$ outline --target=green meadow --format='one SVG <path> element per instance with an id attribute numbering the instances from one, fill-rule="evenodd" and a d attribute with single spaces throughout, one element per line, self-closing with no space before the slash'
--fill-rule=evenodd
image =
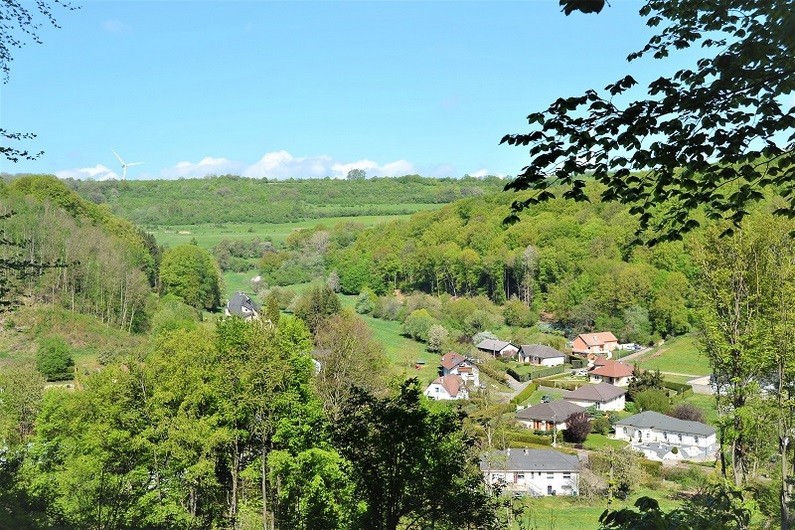
<path id="1" fill-rule="evenodd" d="M 318 225 L 324 225 L 329 227 L 348 222 L 361 224 L 368 227 L 385 222 L 400 219 L 406 219 L 410 215 L 378 215 L 376 216 L 353 216 L 331 217 L 284 223 L 213 223 L 194 225 L 159 226 L 148 230 L 155 238 L 158 244 L 167 247 L 172 247 L 183 244 L 187 244 L 195 240 L 200 247 L 210 250 L 222 240 L 249 240 L 256 237 L 262 240 L 269 240 L 278 245 L 282 243 L 290 233 L 303 229 L 312 228 Z M 442 205 L 420 205 L 437 208 Z"/>
<path id="2" fill-rule="evenodd" d="M 674 374 L 689 374 L 698 376 L 709 375 L 711 371 L 707 358 L 698 348 L 696 335 L 690 334 L 674 338 L 653 349 L 639 358 L 634 359 L 632 363 L 637 363 L 641 368 L 657 370 Z"/>

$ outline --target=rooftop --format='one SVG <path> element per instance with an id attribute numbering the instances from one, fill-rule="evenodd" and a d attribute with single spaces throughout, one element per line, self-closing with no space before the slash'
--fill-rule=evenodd
<path id="1" fill-rule="evenodd" d="M 559 471 L 566 472 L 579 471 L 580 463 L 577 456 L 564 454 L 551 449 L 531 449 L 513 448 L 502 451 L 495 451 L 481 458 L 481 469 L 527 471 L 544 471 L 548 472 Z"/>
<path id="2" fill-rule="evenodd" d="M 543 359 L 565 357 L 565 354 L 549 346 L 540 344 L 534 344 L 530 345 L 522 345 L 520 349 L 526 356 L 537 357 Z"/>
<path id="3" fill-rule="evenodd" d="M 653 411 L 646 411 L 616 422 L 616 425 L 629 426 L 637 428 L 649 428 L 664 431 L 709 436 L 716 433 L 715 428 L 699 422 L 682 420 Z"/>
<path id="4" fill-rule="evenodd" d="M 557 400 L 549 403 L 543 403 L 520 410 L 516 414 L 517 419 L 559 422 L 563 422 L 575 413 L 583 412 L 587 409 L 564 400 Z"/>
<path id="5" fill-rule="evenodd" d="M 576 400 L 591 401 L 605 403 L 613 400 L 625 394 L 625 390 L 607 383 L 599 383 L 597 384 L 587 384 L 575 390 L 564 394 L 564 399 L 569 400 Z"/>

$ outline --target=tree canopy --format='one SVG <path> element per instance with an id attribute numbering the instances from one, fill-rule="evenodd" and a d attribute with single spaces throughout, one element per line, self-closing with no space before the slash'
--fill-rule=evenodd
<path id="1" fill-rule="evenodd" d="M 220 275 L 212 256 L 206 251 L 197 246 L 188 244 L 178 246 L 168 250 L 164 253 L 160 268 L 160 278 L 164 295 L 170 293 L 180 297 L 190 306 L 212 310 L 220 306 Z"/>
<path id="2" fill-rule="evenodd" d="M 698 210 L 713 220 L 729 220 L 737 227 L 751 204 L 761 199 L 768 188 L 785 199 L 777 213 L 795 218 L 795 109 L 789 96 L 795 91 L 795 15 L 789 0 L 739 0 L 671 2 L 667 0 L 648 0 L 640 10 L 648 26 L 661 28 L 644 47 L 628 56 L 628 62 L 648 56 L 661 60 L 677 50 L 698 46 L 705 54 L 694 65 L 650 82 L 645 97 L 625 103 L 636 81 L 630 74 L 605 87 L 604 91 L 589 90 L 580 96 L 559 98 L 544 111 L 529 114 L 530 132 L 506 135 L 501 141 L 510 145 L 529 146 L 531 161 L 505 189 L 536 191 L 529 197 L 515 200 L 509 222 L 518 220 L 517 212 L 558 195 L 578 201 L 589 200 L 583 189 L 589 177 L 606 185 L 600 199 L 632 204 L 631 212 L 640 218 L 639 234 L 647 230 L 646 242 L 681 239 L 681 234 L 700 225 Z M 560 0 L 565 11 L 600 12 L 604 0 Z"/>

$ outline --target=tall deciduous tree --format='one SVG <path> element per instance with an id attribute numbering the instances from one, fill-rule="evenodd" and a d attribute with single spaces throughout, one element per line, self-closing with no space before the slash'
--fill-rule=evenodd
<path id="1" fill-rule="evenodd" d="M 313 333 L 317 330 L 324 320 L 332 315 L 340 312 L 341 308 L 341 303 L 336 293 L 326 285 L 311 287 L 297 302 L 295 306 L 295 315 L 304 321 Z"/>
<path id="2" fill-rule="evenodd" d="M 343 409 L 341 421 L 335 425 L 334 442 L 341 454 L 351 462 L 357 491 L 367 503 L 367 508 L 355 527 L 373 530 L 393 530 L 402 524 L 407 530 L 447 525 L 454 528 L 481 529 L 494 527 L 494 500 L 486 493 L 482 476 L 472 450 L 474 441 L 462 431 L 462 419 L 456 411 L 445 409 L 432 412 L 424 404 L 418 382 L 414 379 L 403 383 L 397 395 L 379 399 L 363 391 L 357 392 Z M 457 508 L 449 509 L 452 498 Z"/>
<path id="3" fill-rule="evenodd" d="M 167 294 L 173 294 L 182 298 L 187 304 L 200 309 L 215 310 L 220 304 L 220 274 L 211 254 L 197 246 L 188 244 L 175 247 L 166 251 L 163 255 L 160 267 L 160 278 L 162 293 Z"/>
<path id="4" fill-rule="evenodd" d="M 702 208 L 710 219 L 728 219 L 739 225 L 750 204 L 762 198 L 764 189 L 773 189 L 788 202 L 778 212 L 795 216 L 795 188 L 790 184 L 795 176 L 795 110 L 788 96 L 795 91 L 795 36 L 792 6 L 790 0 L 743 0 L 671 2 L 667 0 L 647 0 L 640 11 L 648 26 L 661 28 L 642 49 L 627 56 L 630 61 L 650 55 L 659 60 L 682 48 L 700 47 L 703 54 L 696 64 L 650 82 L 645 97 L 623 104 L 636 82 L 630 74 L 605 87 L 605 94 L 591 89 L 580 96 L 559 98 L 544 111 L 528 115 L 531 132 L 506 135 L 501 142 L 530 148 L 531 161 L 506 188 L 512 190 L 535 190 L 534 195 L 514 202 L 512 220 L 517 220 L 516 212 L 555 196 L 554 184 L 563 185 L 563 197 L 586 201 L 584 174 L 606 185 L 600 199 L 633 204 L 631 211 L 639 217 L 641 230 L 653 227 L 657 233 L 649 241 L 681 238 L 681 233 L 700 225 L 693 211 Z M 589 0 L 560 0 L 567 15 L 573 11 L 598 12 L 605 2 Z"/>
<path id="5" fill-rule="evenodd" d="M 345 311 L 324 320 L 316 332 L 315 341 L 321 366 L 315 381 L 315 385 L 324 404 L 324 409 L 331 423 L 339 421 L 342 407 L 351 397 L 356 387 L 375 393 L 382 390 L 386 382 L 387 359 L 384 354 L 383 345 L 373 339 L 372 334 L 365 322 L 350 311 Z"/>

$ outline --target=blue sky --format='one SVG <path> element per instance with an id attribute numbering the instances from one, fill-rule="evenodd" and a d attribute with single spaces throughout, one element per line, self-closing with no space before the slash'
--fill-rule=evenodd
<path id="1" fill-rule="evenodd" d="M 673 70 L 677 63 L 643 60 L 628 65 L 626 55 L 644 45 L 650 33 L 637 13 L 641 1 L 615 0 L 599 15 L 561 14 L 556 0 L 531 0 L 520 2 L 415 2 L 86 1 L 78 11 L 55 10 L 61 28 L 42 27 L 43 45 L 30 44 L 14 52 L 9 82 L 0 88 L 0 125 L 11 131 L 33 131 L 39 136 L 24 147 L 46 153 L 35 162 L 0 162 L 0 171 L 50 173 L 65 177 L 118 177 L 122 170 L 110 149 L 114 149 L 128 162 L 144 162 L 128 170 L 128 179 L 193 177 L 227 173 L 269 178 L 342 177 L 354 166 L 367 170 L 368 176 L 416 173 L 429 176 L 516 175 L 528 160 L 527 149 L 497 145 L 504 134 L 526 131 L 526 114 L 543 109 L 560 95 L 576 95 L 588 88 L 600 89 L 627 73 L 647 81 Z"/>

